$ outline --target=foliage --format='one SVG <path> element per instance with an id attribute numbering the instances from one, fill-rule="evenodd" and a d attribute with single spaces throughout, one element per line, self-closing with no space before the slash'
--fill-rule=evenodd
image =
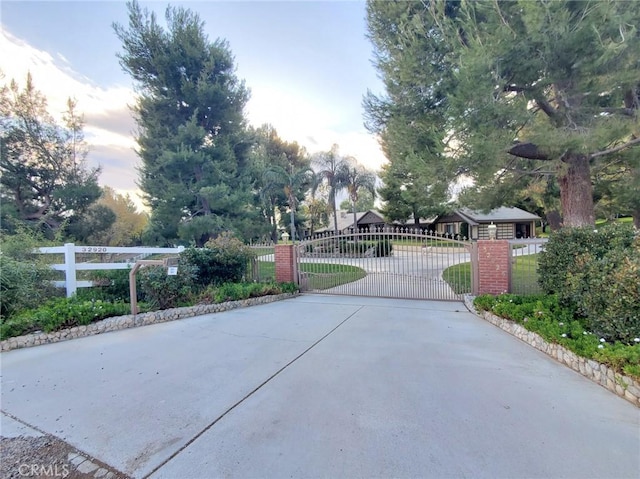
<path id="1" fill-rule="evenodd" d="M 13 235 L 1 234 L 0 239 L 0 316 L 9 316 L 21 310 L 35 307 L 56 294 L 55 289 L 50 282 L 55 277 L 55 273 L 50 267 L 45 255 L 33 254 L 34 249 L 43 245 L 43 240 L 36 233 L 26 229 L 19 229 L 17 233 Z"/>
<path id="2" fill-rule="evenodd" d="M 574 311 L 561 303 L 556 295 L 538 295 L 522 296 L 507 294 L 497 296 L 483 295 L 476 297 L 473 304 L 478 310 L 487 311 L 502 317 L 516 321 L 527 329 L 539 333 L 546 341 L 558 343 L 583 357 L 596 360 L 608 365 L 619 372 L 640 378 L 640 339 L 635 338 L 628 344 L 618 341 L 606 340 L 593 332 L 584 328 L 582 321 L 576 318 Z"/>
<path id="3" fill-rule="evenodd" d="M 633 230 L 629 225 L 613 223 L 596 230 L 588 228 L 563 229 L 551 235 L 550 239 L 540 257 L 540 284 L 546 293 L 557 293 L 561 302 L 575 310 L 591 331 L 609 340 L 618 340 L 627 342 L 640 335 L 640 283 L 638 279 L 640 268 L 640 238 L 634 236 Z"/>
<path id="4" fill-rule="evenodd" d="M 40 330 L 46 332 L 50 332 L 72 327 L 89 324 L 107 317 L 128 314 L 130 306 L 123 302 L 112 303 L 99 300 L 85 300 L 73 297 L 52 299 L 46 302 L 37 308 L 23 311 L 7 319 L 3 318 L 0 327 L 0 338 L 5 339 L 9 337 L 17 336 Z"/>
<path id="5" fill-rule="evenodd" d="M 102 195 L 97 202 L 98 205 L 108 208 L 115 214 L 115 220 L 109 228 L 105 229 L 95 229 L 91 239 L 94 244 L 113 246 L 133 246 L 141 242 L 141 236 L 148 222 L 148 217 L 146 213 L 139 212 L 129 195 L 121 195 L 109 186 L 102 187 Z"/>
<path id="6" fill-rule="evenodd" d="M 235 282 L 240 281 L 246 276 L 249 262 L 255 258 L 255 254 L 250 247 L 246 246 L 239 240 L 227 232 L 220 235 L 215 239 L 210 241 L 205 245 L 205 249 L 210 251 L 210 262 L 206 265 L 204 270 L 201 269 L 198 275 L 200 284 L 218 284 L 233 281 Z"/>
<path id="7" fill-rule="evenodd" d="M 348 158 L 340 165 L 339 176 L 342 180 L 342 184 L 347 191 L 352 206 L 353 220 L 353 226 L 357 225 L 356 206 L 359 196 L 360 191 L 365 190 L 375 197 L 375 192 L 376 176 L 373 172 L 358 164 L 356 160 L 352 158 Z"/>
<path id="8" fill-rule="evenodd" d="M 234 301 L 263 296 L 298 292 L 298 286 L 294 283 L 277 283 L 273 282 L 257 283 L 244 283 L 227 283 L 217 286 L 210 286 L 203 291 L 199 297 L 199 302 L 210 303 L 219 303 L 227 301 Z"/>
<path id="9" fill-rule="evenodd" d="M 598 259 L 588 252 L 575 260 L 581 266 L 579 270 L 569 274 L 567 284 L 570 301 L 584 318 L 588 328 L 596 334 L 609 340 L 619 340 L 627 343 L 640 336 L 640 237 L 637 237 L 633 245 L 625 248 L 615 247 Z"/>
<path id="10" fill-rule="evenodd" d="M 568 282 L 570 276 L 580 272 L 586 259 L 585 255 L 595 260 L 601 259 L 610 251 L 617 248 L 624 249 L 630 246 L 633 240 L 633 232 L 631 228 L 621 225 L 609 225 L 596 230 L 588 227 L 580 228 L 564 228 L 551 234 L 539 259 L 539 265 L 540 283 L 544 291 L 549 294 L 559 294 L 562 301 L 568 301 L 575 294 L 571 292 Z"/>
<path id="11" fill-rule="evenodd" d="M 338 193 L 346 188 L 345 168 L 344 166 L 347 158 L 340 155 L 338 145 L 334 144 L 329 151 L 317 153 L 313 158 L 312 163 L 316 176 L 316 183 L 314 186 L 314 192 L 323 183 L 328 189 L 328 201 L 333 217 L 333 231 L 338 232 L 337 219 L 337 210 L 336 201 Z"/>
<path id="12" fill-rule="evenodd" d="M 130 302 L 130 289 L 129 270 L 93 270 L 90 275 L 90 280 L 94 282 L 95 286 L 88 288 L 79 288 L 76 293 L 77 298 L 85 300 L 99 300 L 115 302 L 121 301 L 126 302 Z M 139 286 L 140 282 L 140 277 L 136 274 L 137 292 L 137 301 L 143 301 L 143 294 Z"/>
<path id="13" fill-rule="evenodd" d="M 270 227 L 270 241 L 278 242 L 278 212 L 281 220 L 285 218 L 286 207 L 292 203 L 296 205 L 304 198 L 304 191 L 310 189 L 307 179 L 310 162 L 305 150 L 297 142 L 286 142 L 279 137 L 276 130 L 270 125 L 263 125 L 254 132 L 257 142 L 252 155 L 255 170 L 255 174 L 263 210 L 263 214 Z M 289 192 L 285 191 L 286 182 L 292 182 Z"/>
<path id="14" fill-rule="evenodd" d="M 99 168 L 86 168 L 85 161 L 87 150 L 82 134 L 83 120 L 75 111 L 76 103 L 68 100 L 68 109 L 64 117 L 64 126 L 59 125 L 48 112 L 46 98 L 33 86 L 32 77 L 28 75 L 22 91 L 15 80 L 0 89 L 0 138 L 2 145 L 0 152 L 0 202 L 3 229 L 11 231 L 21 224 L 39 228 L 51 238 L 64 226 L 76 226 L 75 236 L 79 237 L 78 232 L 87 230 L 78 227 L 84 220 L 83 216 L 100 195 L 100 189 L 97 182 Z"/>
<path id="15" fill-rule="evenodd" d="M 357 212 L 368 211 L 375 208 L 375 204 L 374 203 L 375 199 L 374 195 L 368 189 L 364 189 L 358 193 L 355 207 Z M 348 210 L 352 209 L 352 205 L 351 200 L 347 198 L 340 203 L 339 208 L 341 210 Z"/>
<path id="16" fill-rule="evenodd" d="M 138 273 L 142 293 L 152 309 L 164 309 L 188 305 L 193 299 L 194 293 L 198 290 L 195 286 L 195 280 L 197 273 L 196 267 L 183 263 L 178 268 L 178 273 L 175 275 L 167 275 L 166 268 L 159 266 L 150 266 L 142 268 Z"/>
<path id="17" fill-rule="evenodd" d="M 155 15 L 144 9 L 135 1 L 128 3 L 129 26 L 114 25 L 115 31 L 122 43 L 123 53 L 119 56 L 121 65 L 137 84 L 139 95 L 134 110 L 139 126 L 138 149 L 141 162 L 139 183 L 151 212 L 150 222 L 145 238 L 160 243 L 171 243 L 180 240 L 201 246 L 220 232 L 231 229 L 244 238 L 254 237 L 255 224 L 261 224 L 257 195 L 253 192 L 254 180 L 250 157 L 252 142 L 242 113 L 250 95 L 243 82 L 236 77 L 233 56 L 225 40 L 210 41 L 205 32 L 204 24 L 196 14 L 187 9 L 168 7 L 166 11 L 166 29 L 159 24 Z"/>
<path id="18" fill-rule="evenodd" d="M 618 155 L 628 151 L 635 158 L 639 147 L 637 113 L 640 102 L 638 49 L 640 44 L 635 25 L 640 24 L 640 11 L 627 1 L 579 2 L 568 0 L 549 2 L 495 2 L 487 0 L 472 2 L 391 2 L 371 0 L 366 4 L 369 33 L 375 47 L 376 65 L 384 81 L 387 96 L 378 98 L 371 95 L 364 100 L 371 128 L 382 135 L 391 167 L 401 162 L 395 178 L 401 182 L 405 168 L 411 179 L 433 179 L 441 189 L 448 187 L 453 175 L 474 181 L 476 189 L 499 200 L 530 181 L 555 176 L 559 189 L 564 226 L 594 225 L 592 173 L 598 169 L 627 161 Z M 417 157 L 411 165 L 403 159 Z M 504 192 L 495 195 L 496 187 Z"/>
<path id="19" fill-rule="evenodd" d="M 386 257 L 391 256 L 393 249 L 393 245 L 390 239 L 386 238 L 376 242 L 375 251 L 375 257 Z"/>
<path id="20" fill-rule="evenodd" d="M 273 190 L 282 190 L 285 196 L 290 213 L 290 232 L 291 240 L 294 242 L 296 237 L 295 218 L 296 209 L 299 202 L 298 197 L 304 198 L 305 192 L 309 190 L 315 182 L 315 175 L 313 170 L 308 166 L 304 166 L 296 170 L 292 163 L 288 169 L 278 165 L 273 165 L 266 168 L 263 174 L 264 187 L 266 191 Z"/>

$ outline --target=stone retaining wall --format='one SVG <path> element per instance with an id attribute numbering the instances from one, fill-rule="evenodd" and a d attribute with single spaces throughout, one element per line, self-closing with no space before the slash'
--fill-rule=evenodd
<path id="1" fill-rule="evenodd" d="M 499 317 L 489 312 L 476 310 L 473 304 L 473 297 L 467 294 L 464 300 L 466 306 L 470 311 L 539 350 L 619 396 L 627 400 L 636 406 L 640 408 L 640 382 L 616 372 L 612 368 L 590 359 L 586 359 L 577 355 L 559 344 L 548 342 L 536 333 L 528 330 L 523 326 L 513 321 Z"/>
<path id="2" fill-rule="evenodd" d="M 269 303 L 297 296 L 299 293 L 272 295 L 222 303 L 201 305 L 163 310 L 124 316 L 112 317 L 84 326 L 79 326 L 50 333 L 34 333 L 22 336 L 10 338 L 0 342 L 0 351 L 4 352 L 10 350 L 58 342 L 93 335 L 130 328 L 181 319 L 200 315 L 221 312 L 233 309 Z"/>

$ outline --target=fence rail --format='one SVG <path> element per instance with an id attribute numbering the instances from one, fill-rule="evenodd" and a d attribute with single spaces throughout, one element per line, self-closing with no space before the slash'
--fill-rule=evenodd
<path id="1" fill-rule="evenodd" d="M 73 243 L 65 243 L 64 246 L 50 247 L 41 247 L 36 249 L 36 253 L 45 254 L 64 254 L 64 263 L 60 263 L 51 265 L 52 269 L 65 272 L 65 281 L 54 281 L 55 286 L 66 288 L 67 297 L 73 296 L 78 287 L 93 287 L 93 281 L 78 281 L 76 271 L 131 269 L 137 260 L 155 254 L 180 254 L 185 248 L 181 246 L 176 248 L 144 247 L 120 247 L 98 246 L 77 246 Z M 120 262 L 76 262 L 78 254 L 82 255 L 129 254 L 133 255 L 128 260 L 120 258 Z"/>

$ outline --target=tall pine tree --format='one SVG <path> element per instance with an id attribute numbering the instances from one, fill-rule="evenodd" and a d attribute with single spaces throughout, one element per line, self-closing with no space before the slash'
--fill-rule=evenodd
<path id="1" fill-rule="evenodd" d="M 179 239 L 201 245 L 222 231 L 229 230 L 245 238 L 252 237 L 252 223 L 259 211 L 252 190 L 251 170 L 248 159 L 251 145 L 243 113 L 249 94 L 243 82 L 236 77 L 233 56 L 225 40 L 209 41 L 199 16 L 187 9 L 168 7 L 166 11 L 166 29 L 159 25 L 155 15 L 134 2 L 128 3 L 129 23 L 127 27 L 114 23 L 115 32 L 122 42 L 124 52 L 119 56 L 121 65 L 137 83 L 139 98 L 134 110 L 139 127 L 138 142 L 141 161 L 139 185 L 151 210 L 150 228 L 147 238 L 160 242 L 174 242 Z"/>
<path id="2" fill-rule="evenodd" d="M 592 225 L 594 221 L 593 171 L 616 163 L 623 151 L 637 151 L 640 146 L 639 116 L 640 38 L 637 27 L 640 23 L 640 11 L 633 2 L 617 1 L 454 1 L 433 0 L 410 3 L 414 9 L 410 13 L 389 10 L 382 13 L 390 31 L 397 35 L 396 47 L 388 52 L 416 67 L 411 57 L 441 59 L 437 63 L 426 62 L 423 74 L 407 68 L 380 70 L 388 84 L 425 84 L 444 92 L 440 130 L 453 135 L 452 149 L 448 155 L 456 171 L 466 173 L 474 178 L 477 186 L 489 192 L 494 184 L 503 187 L 506 180 L 521 183 L 524 177 L 554 177 L 557 181 L 564 224 L 568 226 Z M 369 8 L 380 10 L 386 2 L 369 1 Z"/>

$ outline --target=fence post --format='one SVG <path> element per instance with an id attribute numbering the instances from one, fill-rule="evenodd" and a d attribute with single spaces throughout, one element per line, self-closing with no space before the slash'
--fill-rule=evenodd
<path id="1" fill-rule="evenodd" d="M 510 288 L 511 258 L 511 246 L 507 240 L 478 240 L 478 294 L 493 294 L 495 295 L 509 292 Z"/>
<path id="2" fill-rule="evenodd" d="M 76 268 L 75 245 L 74 243 L 65 243 L 65 276 L 66 296 L 70 297 L 75 293 L 77 289 Z"/>
<path id="3" fill-rule="evenodd" d="M 292 244 L 277 244 L 275 247 L 275 278 L 277 282 L 293 282 L 298 283 L 296 258 L 295 251 L 296 245 Z"/>

